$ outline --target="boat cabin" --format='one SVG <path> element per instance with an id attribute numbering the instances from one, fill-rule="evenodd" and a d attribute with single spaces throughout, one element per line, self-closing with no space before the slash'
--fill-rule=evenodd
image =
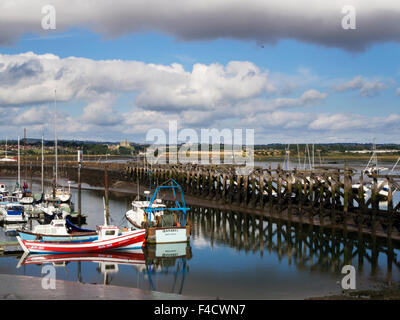
<path id="1" fill-rule="evenodd" d="M 117 237 L 119 234 L 119 227 L 117 226 L 97 226 L 97 230 L 99 235 L 99 240 L 105 240 Z"/>
<path id="2" fill-rule="evenodd" d="M 0 193 L 7 193 L 8 191 L 5 184 L 4 183 L 0 183 Z"/>
<path id="3" fill-rule="evenodd" d="M 127 212 L 126 214 L 128 221 L 132 224 L 137 228 L 141 228 L 144 222 L 148 221 L 147 220 L 155 222 L 158 216 L 162 216 L 164 214 L 164 210 L 154 211 L 156 212 L 146 213 L 145 210 L 150 206 L 150 201 L 132 201 L 132 209 Z M 156 199 L 156 200 L 152 207 L 159 209 L 166 208 L 166 205 L 162 203 L 162 199 Z"/>
<path id="4" fill-rule="evenodd" d="M 50 235 L 69 235 L 68 231 L 66 227 L 66 220 L 64 219 L 53 219 L 50 223 L 50 224 L 43 225 L 39 225 L 35 226 L 33 233 L 34 231 L 34 233 Z"/>

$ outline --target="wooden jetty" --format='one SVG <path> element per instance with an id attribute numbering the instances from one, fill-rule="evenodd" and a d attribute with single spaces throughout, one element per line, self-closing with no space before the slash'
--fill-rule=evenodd
<path id="1" fill-rule="evenodd" d="M 180 184 L 186 194 L 203 200 L 206 206 L 213 203 L 230 208 L 238 208 L 242 211 L 254 211 L 265 216 L 271 216 L 271 208 L 279 208 L 277 218 L 285 220 L 302 221 L 314 225 L 348 228 L 361 228 L 364 233 L 374 233 L 400 240 L 400 201 L 392 196 L 396 190 L 400 193 L 400 175 L 360 175 L 356 177 L 356 170 L 348 167 L 316 167 L 312 170 L 283 170 L 279 165 L 275 169 L 254 166 L 246 175 L 242 171 L 243 167 L 224 164 L 218 165 L 176 164 L 159 164 L 150 166 L 147 162 L 113 163 L 109 164 L 99 163 L 82 163 L 82 167 L 78 169 L 78 163 L 71 161 L 60 164 L 60 176 L 94 186 L 104 187 L 106 165 L 110 187 L 119 182 L 139 183 L 144 186 L 148 186 L 150 180 L 154 186 L 160 184 L 172 178 Z M 14 174 L 17 166 L 10 164 L 0 164 L 0 174 Z M 389 189 L 385 207 L 380 206 L 379 193 L 386 184 Z M 366 180 L 372 184 L 371 196 L 366 199 L 364 195 L 363 184 Z M 31 167 L 35 175 L 40 175 L 41 169 L 38 162 Z M 360 186 L 357 190 L 352 188 L 357 182 Z M 309 210 L 290 210 L 293 208 L 307 209 Z"/>
<path id="2" fill-rule="evenodd" d="M 394 204 L 393 193 L 400 190 L 399 176 L 393 175 L 360 175 L 358 180 L 354 182 L 355 170 L 351 168 L 321 167 L 310 170 L 283 170 L 279 165 L 276 169 L 255 167 L 247 174 L 242 174 L 237 166 L 223 165 L 155 165 L 151 167 L 143 163 L 137 163 L 125 168 L 125 178 L 132 182 L 138 182 L 144 185 L 149 184 L 149 175 L 154 184 L 159 184 L 173 178 L 180 184 L 185 193 L 223 204 L 229 207 L 237 207 L 244 211 L 253 211 L 266 216 L 271 216 L 272 208 L 278 208 L 276 218 L 298 222 L 304 222 L 313 225 L 340 227 L 355 230 L 361 229 L 363 233 L 374 233 L 380 236 L 400 240 L 400 201 Z M 378 186 L 378 179 L 386 184 L 389 188 L 386 209 L 381 209 L 379 202 L 379 193 L 383 187 L 383 183 Z M 371 181 L 372 188 L 370 197 L 366 200 L 362 186 L 368 177 Z M 352 187 L 356 182 L 360 182 L 360 186 L 356 191 Z M 291 210 L 298 208 L 308 210 Z"/>

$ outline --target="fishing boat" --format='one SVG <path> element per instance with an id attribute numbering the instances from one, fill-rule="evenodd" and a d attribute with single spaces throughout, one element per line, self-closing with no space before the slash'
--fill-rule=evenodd
<path id="1" fill-rule="evenodd" d="M 24 206 L 21 204 L 14 202 L 7 202 L 0 206 L 0 220 L 4 222 L 10 223 L 17 222 L 15 223 L 22 222 L 26 222 L 27 218 L 24 213 Z"/>
<path id="2" fill-rule="evenodd" d="M 100 252 L 109 250 L 128 249 L 137 249 L 141 248 L 145 239 L 145 234 L 144 230 L 126 231 L 127 232 L 122 231 L 116 226 L 109 226 L 106 225 L 102 226 L 98 226 L 97 229 L 98 239 L 93 241 L 83 242 L 59 243 L 61 242 L 54 243 L 50 241 L 44 241 L 36 240 L 32 241 L 24 240 L 19 236 L 16 237 L 20 245 L 25 252 L 38 253 L 62 253 L 85 252 Z"/>
<path id="3" fill-rule="evenodd" d="M 57 218 L 52 220 L 49 224 L 42 225 L 38 225 L 31 231 L 26 230 L 22 229 L 17 230 L 19 235 L 23 240 L 30 241 L 50 242 L 69 243 L 80 243 L 93 241 L 98 239 L 98 233 L 94 230 L 82 229 L 74 225 L 67 219 L 61 219 Z"/>
<path id="4" fill-rule="evenodd" d="M 8 194 L 8 190 L 5 184 L 4 183 L 0 183 L 0 195 L 6 195 Z"/>
<path id="5" fill-rule="evenodd" d="M 190 241 L 191 225 L 186 218 L 186 211 L 190 209 L 186 207 L 182 190 L 175 180 L 171 179 L 169 186 L 165 184 L 157 187 L 150 201 L 134 201 L 132 204 L 132 209 L 127 212 L 125 216 L 133 229 L 146 231 L 146 243 L 169 243 L 186 242 Z M 173 192 L 175 207 L 167 207 L 158 196 L 161 192 L 168 190 Z M 177 199 L 177 191 L 181 194 L 182 207 Z"/>

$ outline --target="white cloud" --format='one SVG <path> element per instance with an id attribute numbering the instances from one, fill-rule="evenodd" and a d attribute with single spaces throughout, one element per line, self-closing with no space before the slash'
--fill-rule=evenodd
<path id="1" fill-rule="evenodd" d="M 357 131 L 380 130 L 392 128 L 398 130 L 397 128 L 400 121 L 400 115 L 396 114 L 392 114 L 388 116 L 384 117 L 369 117 L 360 115 L 352 114 L 343 114 L 340 113 L 336 114 L 322 114 L 318 115 L 316 119 L 309 124 L 309 128 L 313 130 L 330 131 L 339 131 L 343 130 L 348 131 Z"/>
<path id="2" fill-rule="evenodd" d="M 361 96 L 368 97 L 372 97 L 378 95 L 379 93 L 387 88 L 387 85 L 380 80 L 376 80 L 378 79 L 367 81 L 363 76 L 359 75 L 348 81 L 347 82 L 343 82 L 333 86 L 333 89 L 337 92 L 354 91 L 358 91 Z"/>
<path id="3" fill-rule="evenodd" d="M 331 136 L 338 136 L 337 132 L 363 132 L 391 128 L 392 135 L 399 131 L 398 125 L 400 118 L 399 114 L 377 117 L 370 117 L 353 114 L 318 114 L 307 112 L 307 107 L 322 105 L 327 98 L 327 94 L 315 89 L 306 88 L 288 97 L 279 96 L 280 84 L 271 79 L 268 70 L 262 70 L 249 61 L 232 61 L 225 64 L 195 64 L 190 72 L 178 64 L 165 65 L 149 64 L 138 61 L 108 60 L 95 60 L 75 57 L 61 58 L 51 54 L 39 55 L 31 53 L 0 56 L 0 134 L 9 134 L 12 128 L 16 136 L 19 129 L 27 127 L 29 133 L 40 137 L 44 130 L 52 137 L 54 88 L 57 88 L 57 99 L 60 103 L 57 126 L 60 137 L 70 139 L 119 140 L 126 135 L 135 137 L 136 142 L 142 140 L 150 128 L 168 129 L 168 120 L 177 120 L 180 128 L 254 128 L 258 136 L 275 132 L 300 138 L 317 132 L 320 138 L 327 133 Z M 369 92 L 380 89 L 375 87 L 373 81 L 367 81 L 361 77 L 361 82 L 356 78 L 341 87 L 343 91 L 355 88 Z M 118 98 L 129 95 L 130 101 Z M 310 76 L 310 84 L 318 78 Z"/>

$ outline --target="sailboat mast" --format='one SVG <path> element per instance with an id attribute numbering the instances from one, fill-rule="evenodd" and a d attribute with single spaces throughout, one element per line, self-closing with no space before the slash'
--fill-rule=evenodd
<path id="1" fill-rule="evenodd" d="M 41 161 L 42 159 L 41 168 L 41 184 L 42 194 L 44 194 L 44 137 L 42 133 L 42 154 Z"/>
<path id="2" fill-rule="evenodd" d="M 20 138 L 18 135 L 18 183 L 19 187 L 21 186 L 20 175 Z"/>
<path id="3" fill-rule="evenodd" d="M 5 157 L 7 160 L 7 139 L 6 137 L 5 151 Z"/>
<path id="4" fill-rule="evenodd" d="M 56 124 L 57 111 L 56 96 L 56 89 L 55 92 L 54 99 L 55 107 L 54 124 L 55 145 L 55 184 L 57 187 L 58 177 L 58 163 L 57 146 L 57 141 Z"/>

